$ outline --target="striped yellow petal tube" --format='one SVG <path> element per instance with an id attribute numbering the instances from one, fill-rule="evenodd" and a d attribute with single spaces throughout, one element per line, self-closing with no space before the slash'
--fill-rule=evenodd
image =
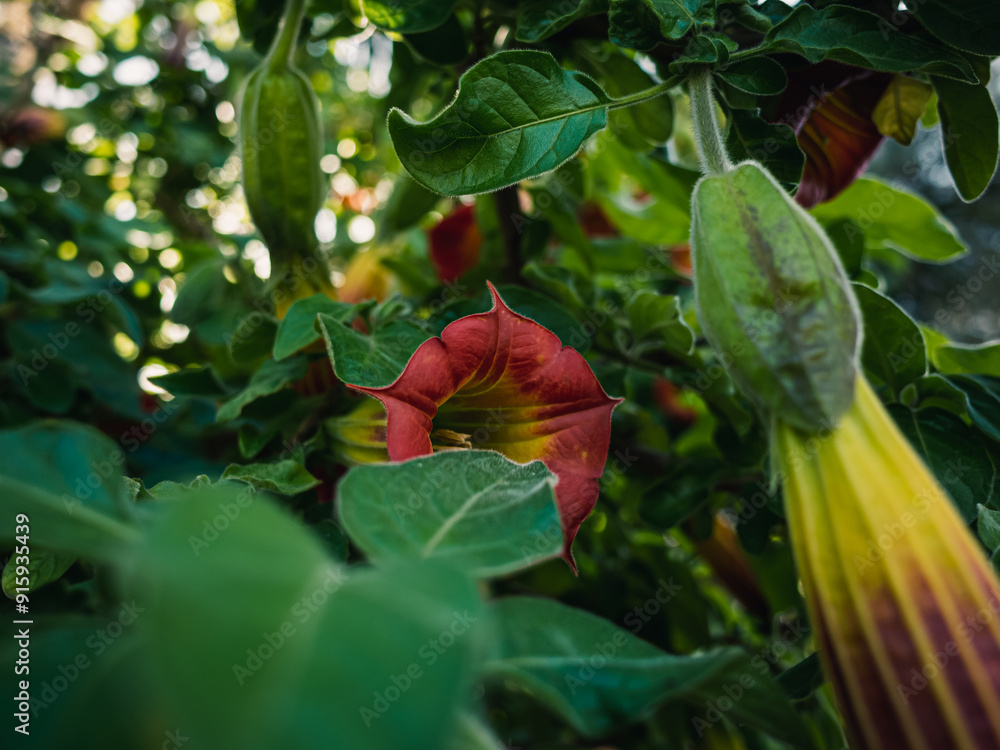
<path id="1" fill-rule="evenodd" d="M 774 432 L 776 467 L 783 482 L 791 535 L 824 668 L 833 684 L 853 750 L 982 750 L 1000 747 L 1000 584 L 972 535 L 927 467 L 902 435 L 862 375 L 858 376 L 852 405 L 833 431 L 812 436 L 779 422 Z"/>

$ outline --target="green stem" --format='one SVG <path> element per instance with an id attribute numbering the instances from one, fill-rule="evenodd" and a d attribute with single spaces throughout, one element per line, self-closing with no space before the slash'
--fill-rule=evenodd
<path id="1" fill-rule="evenodd" d="M 722 174 L 732 169 L 732 164 L 729 160 L 716 114 L 713 92 L 712 70 L 706 67 L 694 72 L 689 81 L 689 92 L 691 104 L 691 113 L 703 171 L 707 174 Z"/>
<path id="2" fill-rule="evenodd" d="M 636 105 L 660 96 L 666 93 L 684 80 L 684 76 L 675 76 L 653 87 L 626 96 L 618 99 L 614 99 L 608 107 L 609 110 L 613 110 Z"/>
<path id="3" fill-rule="evenodd" d="M 767 53 L 769 50 L 767 46 L 762 44 L 755 47 L 750 48 L 731 53 L 729 56 L 729 63 L 753 58 Z"/>
<path id="4" fill-rule="evenodd" d="M 306 6 L 306 0 L 288 0 L 274 41 L 268 54 L 268 58 L 272 67 L 283 67 L 289 65 L 296 46 L 296 42 Z"/>

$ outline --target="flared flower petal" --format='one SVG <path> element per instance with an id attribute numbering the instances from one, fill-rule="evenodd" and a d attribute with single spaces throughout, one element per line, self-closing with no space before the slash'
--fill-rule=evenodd
<path id="1" fill-rule="evenodd" d="M 386 409 L 388 454 L 393 461 L 401 461 L 440 450 L 468 448 L 493 449 L 518 462 L 542 460 L 558 478 L 556 492 L 564 534 L 564 557 L 573 566 L 570 548 L 579 526 L 595 504 L 609 446 L 611 413 L 620 400 L 607 396 L 583 357 L 573 349 L 562 346 L 557 336 L 542 326 L 510 310 L 490 284 L 494 305 L 490 311 L 461 318 L 445 328 L 440 337 L 428 340 L 418 348 L 395 383 L 383 388 L 350 386 L 379 399 Z"/>
<path id="2" fill-rule="evenodd" d="M 1000 584 L 972 536 L 945 493 L 882 406 L 863 376 L 858 377 L 854 403 L 833 432 L 810 437 L 780 423 L 775 433 L 792 539 L 821 656 L 835 691 L 853 749 L 884 750 L 962 748 L 972 750 L 1000 747 Z"/>

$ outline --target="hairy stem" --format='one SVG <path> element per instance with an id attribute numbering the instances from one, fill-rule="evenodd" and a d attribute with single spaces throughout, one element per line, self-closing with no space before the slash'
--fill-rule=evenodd
<path id="1" fill-rule="evenodd" d="M 288 0 L 274 41 L 268 55 L 272 66 L 285 66 L 289 64 L 293 53 L 306 6 L 306 0 Z"/>
<path id="2" fill-rule="evenodd" d="M 721 174 L 733 169 L 729 159 L 716 115 L 713 92 L 712 71 L 708 68 L 702 68 L 692 74 L 689 83 L 689 90 L 692 118 L 703 172 L 707 174 Z"/>
<path id="3" fill-rule="evenodd" d="M 608 106 L 609 110 L 613 110 L 635 105 L 639 104 L 662 95 L 666 93 L 683 81 L 684 76 L 675 76 L 655 86 L 615 100 Z"/>

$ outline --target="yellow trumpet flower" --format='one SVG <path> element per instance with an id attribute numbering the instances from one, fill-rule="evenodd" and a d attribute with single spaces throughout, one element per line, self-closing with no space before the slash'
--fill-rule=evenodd
<path id="1" fill-rule="evenodd" d="M 831 680 L 853 750 L 981 750 L 1000 747 L 1000 584 L 973 536 L 928 468 L 903 436 L 863 376 L 857 376 L 853 403 L 833 430 L 811 436 L 779 421 L 774 432 L 776 467 L 783 482 L 791 536 L 824 669 Z"/>

